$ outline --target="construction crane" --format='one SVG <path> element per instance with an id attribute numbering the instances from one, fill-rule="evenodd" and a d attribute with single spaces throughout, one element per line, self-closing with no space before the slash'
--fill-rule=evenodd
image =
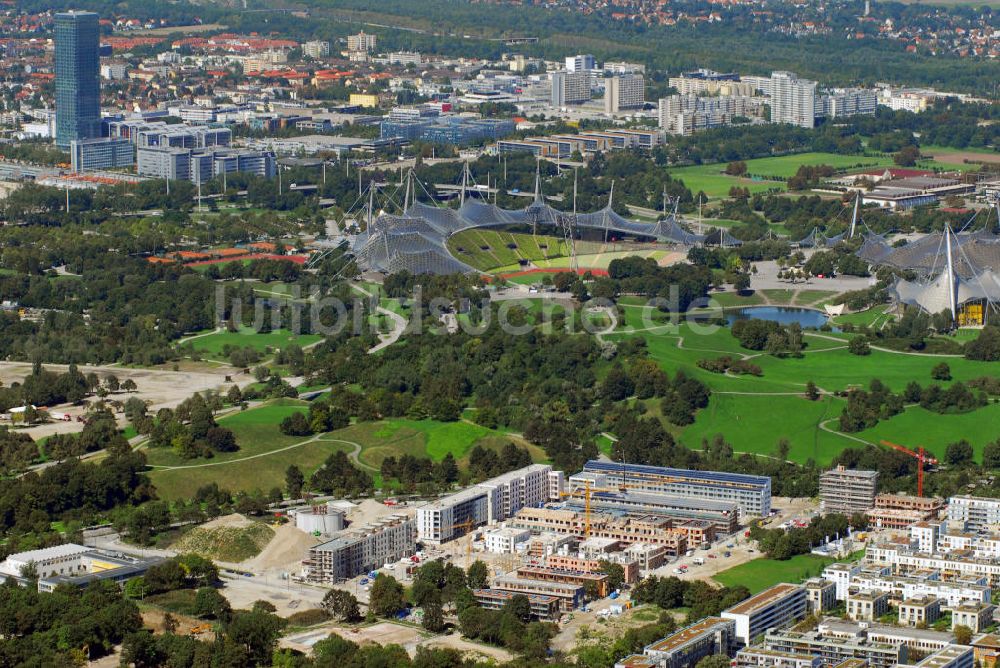
<path id="1" fill-rule="evenodd" d="M 917 495 L 923 498 L 923 488 L 924 466 L 926 464 L 935 465 L 939 462 L 936 458 L 926 455 L 924 447 L 920 445 L 916 451 L 903 446 L 886 440 L 881 440 L 881 444 L 908 455 L 917 459 L 917 474 L 918 486 Z"/>
<path id="2" fill-rule="evenodd" d="M 614 487 L 597 487 L 592 485 L 591 481 L 585 479 L 583 492 L 584 500 L 584 514 L 585 518 L 584 533 L 584 538 L 589 538 L 591 530 L 591 497 L 594 492 L 609 492 L 622 493 L 631 488 L 643 489 L 643 486 L 639 485 L 622 484 Z M 567 492 L 560 492 L 560 497 L 578 497 L 581 493 L 578 487 L 577 489 Z"/>
<path id="3" fill-rule="evenodd" d="M 466 549 L 466 570 L 471 564 L 472 541 L 473 531 L 476 525 L 471 518 L 463 522 L 452 524 L 452 535 L 454 535 L 454 529 L 465 529 L 465 535 L 468 535 L 468 539 Z"/>

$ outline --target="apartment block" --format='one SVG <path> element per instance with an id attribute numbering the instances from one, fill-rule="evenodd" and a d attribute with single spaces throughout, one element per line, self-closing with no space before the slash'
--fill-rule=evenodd
<path id="1" fill-rule="evenodd" d="M 530 565 L 521 567 L 516 570 L 517 577 L 527 580 L 533 580 L 582 586 L 586 589 L 591 588 L 602 598 L 610 594 L 607 574 L 595 571 L 581 571 L 547 566 L 543 567 Z"/>
<path id="2" fill-rule="evenodd" d="M 416 552 L 416 530 L 412 517 L 402 514 L 389 516 L 371 524 L 346 530 L 334 539 L 310 548 L 302 575 L 307 581 L 321 583 L 336 583 L 368 572 L 412 555 Z"/>
<path id="3" fill-rule="evenodd" d="M 692 668 L 702 659 L 708 656 L 730 653 L 737 643 L 736 632 L 736 623 L 732 620 L 716 617 L 708 617 L 671 635 L 645 647 L 643 654 L 653 666 L 664 668 Z"/>
<path id="4" fill-rule="evenodd" d="M 542 621 L 557 621 L 561 615 L 560 599 L 554 596 L 535 594 L 526 595 L 529 602 L 532 618 Z M 514 592 L 497 589 L 477 589 L 472 592 L 478 604 L 485 609 L 494 610 L 502 610 L 511 599 L 519 594 Z"/>
<path id="5" fill-rule="evenodd" d="M 351 52 L 369 52 L 374 51 L 377 47 L 377 36 L 361 32 L 357 34 L 348 36 L 347 41 L 347 50 Z"/>
<path id="6" fill-rule="evenodd" d="M 516 575 L 508 574 L 495 579 L 492 588 L 517 594 L 553 596 L 559 599 L 561 612 L 571 612 L 582 605 L 586 596 L 584 587 L 578 584 L 522 578 Z"/>
<path id="7" fill-rule="evenodd" d="M 974 531 L 979 531 L 991 526 L 1000 525 L 1000 498 L 989 498 L 964 495 L 950 497 L 948 505 L 948 519 L 950 523 L 958 523 L 962 528 Z"/>
<path id="8" fill-rule="evenodd" d="M 909 546 L 896 543 L 869 544 L 866 550 L 866 561 L 871 564 L 889 567 L 896 575 L 908 575 L 921 571 L 934 571 L 947 572 L 953 577 L 969 577 L 977 579 L 983 578 L 988 586 L 996 586 L 1000 581 L 1000 559 L 975 557 L 973 554 L 923 553 Z"/>
<path id="9" fill-rule="evenodd" d="M 684 523 L 694 520 L 708 522 L 716 534 L 730 534 L 735 532 L 739 525 L 739 511 L 736 503 L 724 501 L 714 501 L 659 493 L 632 491 L 617 492 L 611 491 L 590 492 L 590 507 L 592 511 L 604 512 L 617 515 L 624 514 L 635 516 L 660 516 L 668 519 L 675 524 Z M 586 506 L 586 492 L 578 488 L 576 493 L 567 499 L 566 507 L 577 510 L 584 510 Z"/>
<path id="10" fill-rule="evenodd" d="M 605 80 L 605 113 L 617 113 L 622 110 L 643 108 L 645 101 L 645 81 L 643 75 L 633 74 L 612 76 Z"/>
<path id="11" fill-rule="evenodd" d="M 585 69 L 576 71 L 557 71 L 551 73 L 551 106 L 560 108 L 573 104 L 580 104 L 591 100 L 591 73 Z"/>
<path id="12" fill-rule="evenodd" d="M 974 668 L 974 653 L 972 647 L 957 645 L 949 645 L 949 646 L 930 655 L 920 661 L 913 664 L 901 664 L 900 668 Z"/>
<path id="13" fill-rule="evenodd" d="M 807 128 L 814 128 L 816 116 L 816 94 L 818 84 L 814 81 L 800 79 L 793 73 L 785 71 L 772 72 L 770 84 L 771 110 L 771 121 L 775 123 L 785 123 Z"/>
<path id="14" fill-rule="evenodd" d="M 898 606 L 898 617 L 900 625 L 917 626 L 933 624 L 941 615 L 942 600 L 933 596 L 918 597 L 900 602 Z"/>
<path id="15" fill-rule="evenodd" d="M 941 575 L 937 570 L 910 576 L 898 576 L 886 575 L 870 572 L 860 573 L 851 580 L 850 588 L 859 591 L 881 590 L 887 592 L 892 599 L 903 601 L 933 597 L 941 600 L 943 605 L 947 607 L 957 606 L 964 602 L 987 603 L 991 600 L 991 588 L 985 584 L 986 578 L 971 578 L 941 579 Z"/>
<path id="16" fill-rule="evenodd" d="M 302 50 L 304 55 L 316 59 L 326 57 L 330 55 L 330 42 L 323 40 L 316 40 L 303 43 Z"/>
<path id="17" fill-rule="evenodd" d="M 809 612 L 813 614 L 821 613 L 834 608 L 837 602 L 836 591 L 836 585 L 833 581 L 818 577 L 814 577 L 805 581 L 804 585 L 806 592 L 808 602 Z"/>
<path id="18" fill-rule="evenodd" d="M 508 522 L 508 526 L 527 529 L 535 533 L 553 533 L 571 536 L 610 540 L 628 545 L 639 543 L 661 547 L 672 557 L 686 552 L 687 544 L 684 533 L 671 528 L 671 521 L 666 518 L 652 516 L 623 518 L 601 513 L 591 512 L 589 526 L 584 512 L 565 509 L 537 508 L 523 508 Z"/>
<path id="19" fill-rule="evenodd" d="M 951 630 L 954 631 L 957 626 L 966 626 L 975 633 L 980 633 L 987 627 L 993 624 L 993 619 L 996 606 L 989 603 L 979 602 L 965 602 L 951 608 L 952 620 Z"/>
<path id="20" fill-rule="evenodd" d="M 888 613 L 889 605 L 889 598 L 887 593 L 879 590 L 868 590 L 849 594 L 846 602 L 847 606 L 847 614 L 850 619 L 857 621 L 874 621 Z"/>
<path id="21" fill-rule="evenodd" d="M 740 649 L 732 664 L 737 668 L 820 668 L 824 665 L 820 656 L 772 650 L 757 646 Z M 865 668 L 866 664 L 863 660 L 858 668 Z"/>
<path id="22" fill-rule="evenodd" d="M 848 635 L 828 634 L 819 630 L 806 632 L 800 632 L 773 630 L 766 634 L 761 647 L 768 650 L 813 658 L 819 658 L 823 666 L 836 666 L 845 660 L 860 659 L 873 668 L 890 668 L 906 661 L 909 654 L 907 646 L 873 641 L 862 632 Z M 739 654 L 736 661 L 742 666 Z"/>
<path id="23" fill-rule="evenodd" d="M 417 509 L 417 525 L 419 539 L 424 542 L 441 543 L 454 539 L 481 525 L 505 520 L 524 508 L 538 505 L 549 500 L 558 500 L 562 477 L 561 472 L 553 471 L 550 465 L 534 464 L 497 477 L 451 495 L 439 499 Z"/>
<path id="24" fill-rule="evenodd" d="M 549 568 L 586 573 L 603 573 L 603 567 L 600 560 L 590 559 L 560 555 L 551 555 L 546 557 L 545 564 Z M 634 561 L 617 561 L 623 568 L 623 576 L 625 584 L 631 584 L 639 581 L 639 565 Z"/>
<path id="25" fill-rule="evenodd" d="M 751 645 L 755 638 L 762 635 L 769 629 L 789 625 L 806 617 L 808 604 L 805 587 L 786 583 L 782 583 L 767 589 L 744 601 L 722 612 L 722 617 L 736 622 L 736 638 L 745 646 Z"/>
<path id="26" fill-rule="evenodd" d="M 530 531 L 523 529 L 517 529 L 509 527 L 504 527 L 497 529 L 485 532 L 484 537 L 485 548 L 487 552 L 501 554 L 507 553 L 508 554 L 515 552 L 517 545 L 526 542 L 530 539 L 531 535 Z"/>
<path id="27" fill-rule="evenodd" d="M 875 499 L 875 507 L 867 512 L 870 524 L 879 529 L 904 529 L 917 522 L 935 520 L 940 512 L 944 507 L 944 500 L 938 497 L 926 498 L 900 494 L 878 494 Z"/>
<path id="28" fill-rule="evenodd" d="M 770 516 L 771 504 L 771 481 L 769 477 L 735 473 L 691 470 L 590 460 L 584 466 L 583 473 L 603 475 L 600 479 L 606 487 L 623 487 L 631 490 L 661 493 L 679 497 L 736 503 L 741 519 L 752 516 L 765 517 Z"/>
<path id="29" fill-rule="evenodd" d="M 858 511 L 862 513 L 874 507 L 877 487 L 878 471 L 872 471 L 848 469 L 842 466 L 838 466 L 821 474 L 820 479 L 820 495 L 823 513 L 838 513 L 850 516 Z"/>
<path id="30" fill-rule="evenodd" d="M 587 54 L 578 54 L 580 55 L 570 56 L 565 58 L 565 69 L 569 72 L 590 72 L 597 69 L 596 59 L 593 55 Z"/>

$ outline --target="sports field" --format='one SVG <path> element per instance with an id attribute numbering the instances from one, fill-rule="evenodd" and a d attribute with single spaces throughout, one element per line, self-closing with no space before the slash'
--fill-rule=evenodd
<path id="1" fill-rule="evenodd" d="M 863 169 L 867 167 L 892 165 L 892 157 L 871 157 L 818 152 L 809 152 L 798 154 L 746 160 L 749 178 L 732 177 L 723 173 L 728 163 L 717 163 L 668 169 L 672 178 L 681 179 L 694 194 L 701 191 L 711 198 L 725 198 L 733 186 L 749 189 L 751 193 L 763 192 L 771 189 L 786 190 L 784 180 L 795 175 L 800 166 L 828 165 L 840 170 Z"/>

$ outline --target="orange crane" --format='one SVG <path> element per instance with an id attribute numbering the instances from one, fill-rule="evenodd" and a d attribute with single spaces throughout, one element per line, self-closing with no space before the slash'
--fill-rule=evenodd
<path id="1" fill-rule="evenodd" d="M 591 530 L 591 497 L 593 492 L 624 492 L 631 488 L 643 489 L 642 485 L 632 485 L 624 484 L 614 487 L 594 487 L 588 479 L 584 483 L 584 488 L 583 492 L 585 503 L 584 505 L 585 515 L 584 538 L 589 538 Z M 582 491 L 578 488 L 568 492 L 560 492 L 560 496 L 565 497 L 578 497 Z"/>
<path id="2" fill-rule="evenodd" d="M 923 498 L 923 488 L 924 466 L 926 464 L 935 465 L 939 462 L 936 458 L 926 455 L 924 447 L 920 445 L 916 451 L 903 446 L 886 440 L 882 440 L 881 444 L 913 457 L 917 459 L 918 487 L 917 495 Z"/>

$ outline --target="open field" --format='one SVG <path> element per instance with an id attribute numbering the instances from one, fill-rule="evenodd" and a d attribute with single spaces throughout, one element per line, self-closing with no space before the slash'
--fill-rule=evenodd
<path id="1" fill-rule="evenodd" d="M 1000 404 L 962 415 L 941 416 L 911 407 L 902 415 L 881 423 L 870 432 L 851 435 L 836 433 L 838 419 L 846 400 L 828 395 L 813 403 L 802 397 L 806 382 L 812 379 L 825 393 L 867 385 L 876 377 L 897 393 L 911 380 L 930 385 L 932 367 L 945 359 L 951 367 L 953 378 L 964 381 L 996 373 L 994 364 L 956 358 L 873 350 L 869 356 L 854 356 L 846 350 L 846 335 L 806 333 L 807 346 L 803 357 L 782 359 L 741 348 L 729 329 L 701 327 L 687 323 L 671 326 L 662 314 L 639 307 L 626 307 L 623 328 L 606 338 L 617 341 L 630 329 L 645 338 L 651 357 L 672 374 L 679 369 L 707 384 L 713 391 L 709 407 L 699 412 L 694 423 L 679 431 L 679 442 L 698 450 L 704 441 L 722 433 L 736 451 L 776 456 L 778 439 L 785 438 L 790 442 L 789 459 L 802 463 L 811 458 L 819 464 L 829 463 L 842 449 L 883 439 L 922 444 L 940 455 L 947 444 L 966 436 L 979 454 L 985 443 L 997 438 L 991 429 L 1000 414 Z M 697 360 L 723 355 L 748 358 L 763 370 L 762 377 L 736 376 L 710 373 L 696 366 Z"/>
<path id="2" fill-rule="evenodd" d="M 800 166 L 826 164 L 838 169 L 849 169 L 891 164 L 891 158 L 885 158 L 815 152 L 746 160 L 749 175 L 754 178 L 740 178 L 723 174 L 726 163 L 717 163 L 668 169 L 673 178 L 683 180 L 686 186 L 694 193 L 701 191 L 711 198 L 725 198 L 732 187 L 736 186 L 749 189 L 751 193 L 761 192 L 773 189 L 785 190 L 784 179 L 794 175 Z"/>
<path id="3" fill-rule="evenodd" d="M 894 164 L 891 156 L 866 156 L 816 152 L 803 153 L 746 160 L 748 177 L 736 177 L 723 174 L 727 163 L 718 163 L 672 168 L 668 170 L 673 178 L 682 180 L 692 193 L 703 192 L 711 199 L 727 197 L 730 189 L 735 186 L 749 189 L 751 193 L 763 192 L 771 189 L 786 190 L 785 179 L 794 176 L 800 166 L 828 165 L 836 169 L 851 172 L 873 167 L 890 167 Z M 926 147 L 921 149 L 925 155 L 932 155 L 933 159 L 920 161 L 916 168 L 927 169 L 969 169 L 974 166 L 963 164 L 963 158 L 982 159 L 999 155 L 991 152 L 975 153 L 940 147 Z"/>
<path id="4" fill-rule="evenodd" d="M 969 166 L 965 161 L 995 163 L 1000 162 L 1000 152 L 978 148 L 970 148 L 960 149 L 941 146 L 930 145 L 921 147 L 921 154 L 932 157 L 935 162 L 944 164 L 953 165 L 959 168 Z M 996 6 L 1000 6 L 1000 0 L 997 0 Z"/>
<path id="5" fill-rule="evenodd" d="M 464 421 L 450 422 L 398 419 L 356 424 L 334 432 L 307 437 L 284 435 L 278 427 L 281 420 L 295 412 L 307 410 L 308 402 L 292 399 L 282 399 L 257 408 L 219 418 L 219 424 L 233 430 L 241 450 L 231 453 L 216 453 L 212 459 L 183 460 L 167 448 L 146 448 L 148 460 L 153 469 L 150 475 L 161 496 L 168 499 L 191 497 L 201 486 L 214 482 L 233 491 L 269 490 L 275 486 L 283 487 L 286 468 L 294 463 L 308 477 L 334 452 L 343 451 L 374 476 L 377 487 L 382 479 L 378 472 L 384 457 L 406 454 L 440 460 L 450 451 L 462 465 L 467 463 L 467 453 L 476 445 L 498 450 L 511 440 L 525 447 L 524 440 Z M 545 460 L 544 452 L 534 446 L 527 446 L 536 462 Z"/>
<path id="6" fill-rule="evenodd" d="M 314 334 L 305 334 L 295 335 L 287 330 L 280 329 L 265 333 L 258 333 L 251 327 L 241 327 L 237 332 L 222 331 L 211 332 L 182 339 L 181 343 L 191 341 L 198 352 L 204 357 L 210 359 L 223 360 L 227 358 L 223 352 L 226 346 L 241 348 L 251 347 L 263 355 L 267 349 L 276 350 L 293 343 L 303 347 L 320 341 L 322 337 Z"/>
<path id="7" fill-rule="evenodd" d="M 777 560 L 761 558 L 731 568 L 713 576 L 714 581 L 724 586 L 744 585 L 754 594 L 781 582 L 797 583 L 809 577 L 819 575 L 826 566 L 837 561 L 837 559 L 807 554 L 795 556 L 787 560 Z"/>

